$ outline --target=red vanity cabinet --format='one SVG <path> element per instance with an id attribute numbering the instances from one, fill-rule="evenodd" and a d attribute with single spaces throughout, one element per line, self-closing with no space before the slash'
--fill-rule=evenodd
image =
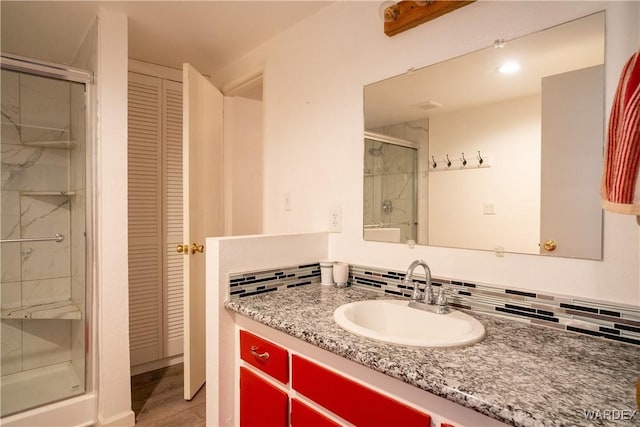
<path id="1" fill-rule="evenodd" d="M 276 386 L 245 367 L 241 365 L 240 370 L 240 427 L 288 427 L 289 411 L 287 390 Z M 280 382 L 285 388 L 289 381 L 289 354 L 287 350 L 246 331 L 240 330 L 240 356 L 242 360 Z"/>
<path id="2" fill-rule="evenodd" d="M 245 367 L 240 367 L 240 427 L 286 427 L 288 424 L 288 396 L 286 392 L 276 387 L 258 376 Z"/>
<path id="3" fill-rule="evenodd" d="M 431 427 L 432 420 L 435 426 L 452 427 L 441 415 L 431 416 L 426 409 L 413 406 L 378 387 L 369 385 L 365 379 L 346 374 L 347 370 L 332 368 L 324 362 L 319 362 L 309 352 L 301 353 L 294 343 L 284 339 L 287 347 L 272 342 L 267 330 L 261 337 L 239 327 L 240 358 L 239 364 L 239 426 L 244 427 L 336 427 L 344 425 L 367 427 L 387 427 L 391 426 L 414 427 Z"/>
<path id="4" fill-rule="evenodd" d="M 242 329 L 240 332 L 240 353 L 241 359 L 264 372 L 282 383 L 287 384 L 289 380 L 289 355 L 287 350 L 255 335 Z"/>
<path id="5" fill-rule="evenodd" d="M 329 411 L 357 426 L 379 427 L 398 426 L 422 426 L 429 427 L 431 423 L 430 416 L 357 382 L 351 380 L 335 372 L 325 368 L 309 360 L 294 354 L 292 358 L 292 389 Z"/>
<path id="6" fill-rule="evenodd" d="M 335 422 L 298 400 L 299 399 L 291 398 L 291 414 L 290 427 L 340 427 L 340 424 Z"/>

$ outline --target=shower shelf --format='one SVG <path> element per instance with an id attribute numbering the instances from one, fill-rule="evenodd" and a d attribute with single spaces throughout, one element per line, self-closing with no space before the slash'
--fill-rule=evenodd
<path id="1" fill-rule="evenodd" d="M 25 191 L 20 193 L 22 194 L 20 195 L 27 196 L 75 196 L 75 192 L 71 191 Z"/>
<path id="2" fill-rule="evenodd" d="M 22 145 L 32 147 L 44 148 L 67 149 L 72 149 L 75 145 L 75 140 L 54 140 L 50 141 L 38 141 L 22 142 Z"/>
<path id="3" fill-rule="evenodd" d="M 28 319 L 55 319 L 78 320 L 82 319 L 82 314 L 79 308 L 70 300 L 66 300 L 48 303 L 38 304 L 28 306 L 24 306 L 6 309 L 1 309 L 1 319 L 7 319 L 23 320 Z"/>

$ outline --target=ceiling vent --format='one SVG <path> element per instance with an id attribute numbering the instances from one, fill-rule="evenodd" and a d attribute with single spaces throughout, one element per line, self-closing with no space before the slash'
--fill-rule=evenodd
<path id="1" fill-rule="evenodd" d="M 425 101 L 427 102 L 417 103 L 419 104 L 414 104 L 413 107 L 418 108 L 424 110 L 428 110 L 441 107 L 443 105 L 435 101 Z"/>

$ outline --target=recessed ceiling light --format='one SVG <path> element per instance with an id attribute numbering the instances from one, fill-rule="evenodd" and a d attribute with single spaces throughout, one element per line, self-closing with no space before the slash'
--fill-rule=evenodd
<path id="1" fill-rule="evenodd" d="M 509 61 L 500 66 L 498 69 L 499 72 L 505 74 L 509 74 L 514 73 L 520 70 L 521 67 L 519 63 L 513 61 Z"/>

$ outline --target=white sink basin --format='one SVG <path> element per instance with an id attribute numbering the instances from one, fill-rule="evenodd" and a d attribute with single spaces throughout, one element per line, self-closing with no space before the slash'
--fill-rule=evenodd
<path id="1" fill-rule="evenodd" d="M 452 347 L 470 345 L 483 339 L 485 332 L 483 325 L 476 319 L 462 312 L 453 310 L 446 314 L 438 314 L 409 307 L 409 301 L 395 300 L 365 300 L 342 305 L 335 310 L 334 319 L 340 327 L 352 333 L 387 343 L 419 347 Z"/>

